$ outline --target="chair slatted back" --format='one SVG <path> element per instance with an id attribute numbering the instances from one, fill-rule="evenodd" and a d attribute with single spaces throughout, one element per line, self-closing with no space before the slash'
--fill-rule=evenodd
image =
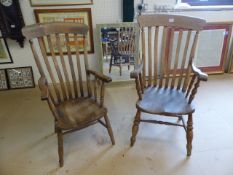
<path id="1" fill-rule="evenodd" d="M 138 21 L 140 29 L 141 45 L 141 56 L 143 64 L 143 72 L 142 76 L 144 87 L 153 86 L 175 89 L 185 92 L 189 93 L 190 86 L 194 83 L 194 79 L 190 80 L 191 74 L 191 68 L 195 53 L 198 40 L 198 36 L 199 32 L 205 24 L 205 20 L 185 16 L 167 15 L 158 14 L 156 15 L 143 15 L 138 17 Z"/>
<path id="2" fill-rule="evenodd" d="M 135 32 L 136 32 L 134 27 L 123 27 L 122 29 L 121 27 L 118 33 L 118 49 L 119 53 L 124 54 L 133 54 L 135 50 L 135 41 L 134 43 L 135 39 Z"/>
<path id="3" fill-rule="evenodd" d="M 90 84 L 90 80 L 89 75 L 86 75 L 86 70 L 88 66 L 87 46 L 86 37 L 88 30 L 88 26 L 82 24 L 55 22 L 53 23 L 35 24 L 24 28 L 23 31 L 24 36 L 29 40 L 34 56 L 37 66 L 41 75 L 42 76 L 51 81 L 52 85 L 50 88 L 55 104 L 58 104 L 66 100 L 79 98 L 85 96 L 85 92 L 88 92 L 88 96 L 91 96 Z M 34 44 L 34 40 L 38 41 L 41 53 L 40 55 Z M 79 55 L 81 51 L 84 55 Z M 86 82 L 84 87 L 83 81 Z M 86 87 L 87 91 L 84 91 Z M 86 66 L 81 66 L 84 64 Z"/>

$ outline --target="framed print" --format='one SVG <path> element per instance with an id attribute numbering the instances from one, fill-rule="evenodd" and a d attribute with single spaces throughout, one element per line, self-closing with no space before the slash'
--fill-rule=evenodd
<path id="1" fill-rule="evenodd" d="M 30 0 L 31 2 L 31 6 L 35 6 L 33 7 L 40 6 L 62 6 L 77 5 L 89 5 L 93 4 L 93 0 Z"/>
<path id="2" fill-rule="evenodd" d="M 88 53 L 94 53 L 93 34 L 91 11 L 91 9 L 89 8 L 84 8 L 80 9 L 38 9 L 34 10 L 35 16 L 36 18 L 36 22 L 40 23 L 53 22 L 73 22 L 83 24 L 85 24 L 89 26 L 89 30 L 87 36 L 87 49 Z M 81 53 L 85 50 L 83 48 L 84 44 L 84 40 L 82 35 L 80 35 L 79 37 L 78 35 L 78 40 Z M 65 35 L 61 36 L 61 44 L 63 52 L 63 54 L 67 54 L 65 44 L 64 45 L 65 39 Z M 59 52 L 57 47 L 56 46 L 56 40 L 55 36 L 51 36 L 52 44 L 54 43 L 54 50 L 57 55 Z M 49 49 L 47 40 L 44 37 L 44 44 L 48 55 L 51 55 Z M 69 35 L 69 39 L 71 42 L 75 40 L 73 35 Z M 75 53 L 75 46 L 72 47 L 72 44 L 71 46 L 71 52 Z"/>
<path id="3" fill-rule="evenodd" d="M 0 64 L 4 64 L 13 63 L 11 55 L 9 49 L 8 45 L 5 38 L 1 38 L 0 36 Z"/>
<path id="4" fill-rule="evenodd" d="M 0 69 L 0 91 L 3 90 L 7 90 L 8 88 L 7 78 L 5 69 Z"/>
<path id="5" fill-rule="evenodd" d="M 9 81 L 9 88 L 12 89 L 29 88 L 31 88 L 35 87 L 33 75 L 32 67 L 20 67 L 16 68 L 12 68 L 6 69 L 8 81 Z"/>

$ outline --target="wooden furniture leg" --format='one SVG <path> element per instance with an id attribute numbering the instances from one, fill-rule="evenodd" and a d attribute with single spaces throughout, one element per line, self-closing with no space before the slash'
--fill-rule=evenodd
<path id="1" fill-rule="evenodd" d="M 110 73 L 111 73 L 112 65 L 113 56 L 111 55 L 110 61 L 109 72 Z"/>
<path id="2" fill-rule="evenodd" d="M 192 114 L 189 114 L 187 124 L 187 156 L 191 156 L 192 147 L 193 133 L 193 121 Z"/>
<path id="3" fill-rule="evenodd" d="M 132 129 L 131 145 L 131 148 L 133 146 L 136 140 L 136 136 L 138 132 L 140 121 L 140 117 L 141 113 L 140 110 L 137 110 L 136 117 L 135 115 L 134 123 Z"/>
<path id="4" fill-rule="evenodd" d="M 104 116 L 104 117 L 106 124 L 106 125 L 108 132 L 109 135 L 113 146 L 114 144 L 115 146 L 115 141 L 113 133 L 110 122 L 109 121 L 107 114 Z"/>
<path id="5" fill-rule="evenodd" d="M 63 165 L 64 160 L 63 157 L 64 153 L 63 152 L 63 137 L 62 130 L 61 129 L 57 129 L 58 144 L 58 148 L 59 162 L 61 168 Z"/>

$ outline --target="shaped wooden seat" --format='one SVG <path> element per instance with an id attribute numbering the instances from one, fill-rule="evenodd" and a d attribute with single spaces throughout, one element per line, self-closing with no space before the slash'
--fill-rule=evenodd
<path id="1" fill-rule="evenodd" d="M 86 98 L 82 98 L 84 99 L 72 100 L 66 101 L 62 103 L 57 106 L 57 111 L 61 119 L 64 119 L 64 123 L 68 123 L 67 124 L 65 129 L 69 129 L 75 127 L 83 127 L 83 125 L 86 125 L 97 120 L 101 118 L 105 115 L 107 114 L 107 109 L 98 105 L 95 101 L 94 99 Z M 64 125 L 60 126 L 57 126 L 62 128 L 63 126 Z M 66 127 L 72 125 L 69 128 Z"/>
<path id="2" fill-rule="evenodd" d="M 154 114 L 165 115 L 172 115 L 177 116 L 182 115 L 186 115 L 194 112 L 194 109 L 191 104 L 189 104 L 187 98 L 186 100 L 185 94 L 181 92 L 176 90 L 177 89 L 165 88 L 150 87 L 146 89 L 145 88 L 144 94 L 142 100 L 138 101 L 136 105 L 136 107 L 142 111 L 143 112 Z"/>
<path id="3" fill-rule="evenodd" d="M 200 81 L 207 81 L 207 75 L 197 68 L 194 64 L 194 56 L 196 49 L 199 32 L 205 25 L 205 20 L 184 16 L 169 15 L 161 14 L 156 15 L 143 15 L 138 17 L 138 21 L 140 29 L 141 45 L 140 64 L 138 64 L 133 72 L 131 72 L 131 78 L 135 78 L 137 93 L 139 98 L 136 105 L 137 111 L 132 129 L 131 146 L 134 145 L 138 131 L 140 122 L 145 122 L 157 124 L 163 124 L 183 127 L 186 131 L 187 143 L 187 155 L 191 156 L 193 133 L 193 121 L 192 114 L 195 110 L 191 104 L 199 86 Z M 141 118 L 141 112 L 173 117 L 178 117 L 179 121 L 182 121 L 182 124 L 161 121 L 153 120 L 146 120 Z M 188 115 L 187 125 L 185 124 L 184 115 Z"/>
<path id="4" fill-rule="evenodd" d="M 63 166 L 63 135 L 86 127 L 96 123 L 102 124 L 107 130 L 113 145 L 115 144 L 114 138 L 110 123 L 107 114 L 107 110 L 104 106 L 104 99 L 105 83 L 111 82 L 111 78 L 93 70 L 89 69 L 88 65 L 87 42 L 88 26 L 83 24 L 58 22 L 52 23 L 36 24 L 34 25 L 26 26 L 22 31 L 24 35 L 29 41 L 37 66 L 41 76 L 38 83 L 41 93 L 41 99 L 46 100 L 51 110 L 55 120 L 55 132 L 57 133 L 58 141 L 58 150 L 60 166 Z M 38 41 L 39 48 L 33 43 Z M 100 119 L 104 118 L 105 122 Z M 41 53 L 38 52 L 39 49 Z M 51 85 L 48 84 L 49 81 Z"/>

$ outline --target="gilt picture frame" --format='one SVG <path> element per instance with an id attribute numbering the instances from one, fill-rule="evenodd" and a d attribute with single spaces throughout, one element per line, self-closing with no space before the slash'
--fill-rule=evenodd
<path id="1" fill-rule="evenodd" d="M 86 39 L 87 47 L 87 52 L 90 53 L 94 53 L 93 32 L 92 23 L 92 19 L 91 8 L 82 8 L 80 9 L 38 9 L 34 10 L 35 17 L 37 23 L 60 22 L 75 22 L 81 24 L 86 24 L 89 28 Z M 84 45 L 84 39 L 82 35 L 78 36 L 78 41 L 80 44 L 80 52 L 83 53 L 84 51 L 83 47 Z M 43 42 L 47 53 L 47 55 L 52 55 L 51 54 L 49 50 L 48 43 L 44 38 Z M 64 46 L 64 48 L 62 48 L 63 52 L 64 55 L 68 55 L 64 44 L 60 44 Z M 71 46 L 71 51 L 74 55 L 75 51 L 75 46 Z M 56 43 L 55 40 L 56 40 L 55 36 L 51 37 L 52 41 L 52 43 Z M 70 41 L 74 40 L 74 36 L 73 35 L 71 36 L 70 34 L 69 39 Z M 62 42 L 65 42 L 65 35 L 63 35 L 61 39 Z M 59 54 L 58 48 L 57 50 L 55 46 L 55 54 Z"/>
<path id="2" fill-rule="evenodd" d="M 6 64 L 13 63 L 12 57 L 7 43 L 6 39 L 2 37 L 0 37 L 0 64 Z"/>
<path id="3" fill-rule="evenodd" d="M 48 6 L 63 6 L 78 5 L 91 5 L 93 4 L 93 0 L 30 0 L 31 6 L 33 7 Z"/>

